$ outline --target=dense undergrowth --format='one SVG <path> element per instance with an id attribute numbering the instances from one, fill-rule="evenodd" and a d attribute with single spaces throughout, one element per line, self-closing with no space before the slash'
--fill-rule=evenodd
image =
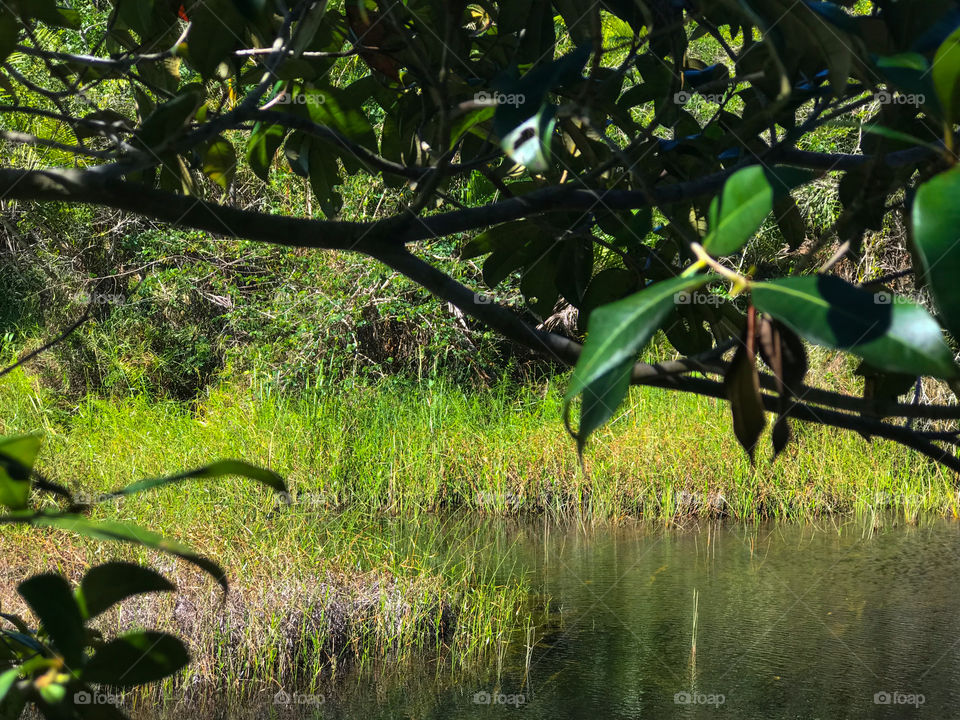
<path id="1" fill-rule="evenodd" d="M 594 438 L 582 466 L 560 420 L 564 378 L 551 379 L 547 367 L 376 263 L 346 254 L 287 249 L 187 232 L 96 208 L 4 203 L 0 228 L 0 330 L 5 362 L 41 344 L 90 308 L 91 320 L 25 368 L 0 379 L 0 434 L 43 430 L 46 440 L 39 467 L 51 479 L 89 497 L 149 477 L 232 456 L 273 468 L 291 484 L 291 507 L 239 480 L 160 491 L 96 511 L 104 517 L 138 523 L 189 543 L 225 565 L 235 589 L 224 605 L 209 582 L 154 555 L 30 531 L 4 531 L 0 545 L 6 559 L 0 606 L 17 608 L 11 587 L 24 575 L 53 567 L 77 579 L 86 566 L 116 555 L 145 560 L 176 575 L 181 592 L 176 599 L 155 599 L 105 623 L 157 625 L 191 637 L 196 661 L 182 682 L 226 684 L 240 695 L 248 683 L 310 686 L 348 666 L 398 665 L 432 654 L 458 667 L 500 658 L 530 618 L 527 587 L 468 530 L 450 531 L 447 518 L 537 516 L 596 524 L 634 519 L 671 525 L 709 518 L 802 520 L 837 512 L 880 516 L 891 510 L 912 522 L 925 512 L 957 516 L 960 503 L 953 480 L 927 461 L 894 445 L 808 425 L 797 428 L 798 441 L 776 462 L 751 466 L 734 440 L 726 403 L 653 389 L 633 390 L 628 409 Z M 836 177 L 830 174 L 797 193 L 807 239 L 802 247 L 789 247 L 775 222 L 769 221 L 747 248 L 739 271 L 787 269 L 838 220 Z M 307 181 L 277 168 L 266 189 L 241 170 L 232 192 L 235 205 L 313 217 Z M 838 268 L 852 282 L 864 282 L 909 267 L 910 258 L 893 249 L 905 228 L 890 223 L 881 233 L 868 233 L 861 253 Z M 378 177 L 346 177 L 342 217 L 366 221 L 392 215 L 411 194 L 408 188 L 386 188 Z M 464 238 L 423 243 L 417 250 L 472 287 L 483 288 L 480 266 L 457 258 Z M 835 355 L 817 352 L 814 383 L 836 390 L 855 389 L 852 366 Z M 495 198 L 498 192 L 479 172 L 451 190 L 452 199 L 475 205 Z M 848 126 L 821 130 L 811 150 L 853 152 L 858 133 Z M 533 323 L 513 276 L 496 289 Z M 18 164 L 30 166 L 44 150 L 19 147 Z M 693 99 L 691 113 L 710 112 Z"/>

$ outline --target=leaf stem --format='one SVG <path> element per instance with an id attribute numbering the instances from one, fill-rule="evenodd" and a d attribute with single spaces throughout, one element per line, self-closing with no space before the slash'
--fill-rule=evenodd
<path id="1" fill-rule="evenodd" d="M 732 283 L 731 295 L 735 296 L 739 294 L 749 287 L 750 283 L 749 279 L 724 266 L 708 254 L 700 243 L 694 242 L 690 244 L 690 249 L 698 259 L 696 264 L 690 267 L 698 269 L 707 266 Z M 687 275 L 686 271 L 683 275 Z"/>

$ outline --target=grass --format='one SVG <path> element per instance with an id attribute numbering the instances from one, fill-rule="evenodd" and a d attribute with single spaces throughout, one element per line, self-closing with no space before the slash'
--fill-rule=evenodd
<path id="1" fill-rule="evenodd" d="M 350 667 L 379 674 L 429 656 L 440 659 L 438 672 L 499 663 L 511 643 L 521 644 L 533 610 L 525 583 L 513 575 L 510 556 L 481 543 L 471 528 L 476 519 L 536 514 L 598 525 L 635 517 L 667 525 L 710 516 L 753 522 L 768 519 L 804 520 L 830 513 L 895 514 L 915 522 L 922 513 L 957 514 L 957 493 L 951 478 L 923 458 L 892 444 L 812 426 L 795 426 L 797 440 L 775 464 L 762 457 L 754 469 L 734 439 L 725 402 L 653 389 L 634 389 L 619 416 L 593 438 L 582 467 L 560 421 L 563 389 L 555 382 L 469 390 L 438 379 L 418 385 L 397 378 L 333 383 L 322 378 L 298 393 L 281 392 L 270 382 L 252 375 L 219 385 L 191 404 L 140 396 L 102 398 L 91 395 L 69 409 L 37 377 L 18 369 L 0 383 L 0 434 L 42 431 L 47 439 L 38 466 L 51 479 L 92 497 L 144 477 L 166 474 L 228 456 L 271 467 L 288 479 L 293 502 L 288 509 L 265 489 L 238 478 L 165 488 L 94 510 L 97 516 L 141 525 L 191 544 L 226 567 L 234 589 L 225 604 L 212 581 L 164 557 L 33 530 L 5 530 L 0 542 L 7 564 L 0 605 L 19 609 L 11 587 L 26 574 L 56 568 L 76 581 L 88 565 L 116 555 L 147 562 L 173 575 L 181 590 L 176 597 L 154 596 L 105 620 L 105 631 L 133 625 L 163 627 L 191 639 L 194 658 L 186 681 L 208 689 L 211 682 L 239 698 L 253 688 L 314 687 Z M 819 351 L 815 358 L 819 384 L 851 392 L 857 382 L 844 358 Z"/>
<path id="2" fill-rule="evenodd" d="M 768 443 L 758 451 L 758 467 L 753 468 L 733 438 L 726 402 L 654 389 L 635 389 L 618 417 L 592 439 L 583 468 L 561 423 L 562 385 L 556 382 L 522 386 L 506 382 L 487 390 L 467 390 L 439 379 L 419 385 L 398 379 L 331 384 L 319 382 L 299 393 L 279 393 L 268 382 L 253 378 L 220 385 L 192 404 L 133 397 L 105 399 L 89 396 L 71 412 L 59 410 L 38 384 L 22 373 L 0 385 L 0 429 L 5 435 L 42 429 L 48 437 L 41 464 L 51 478 L 91 494 L 106 491 L 135 478 L 167 473 L 222 457 L 235 457 L 269 466 L 289 479 L 295 507 L 318 512 L 349 508 L 375 514 L 399 515 L 467 509 L 490 515 L 542 512 L 601 520 L 637 515 L 652 519 L 718 515 L 748 521 L 770 518 L 799 519 L 828 512 L 864 512 L 879 503 L 912 516 L 917 511 L 953 513 L 957 498 L 950 478 L 922 458 L 895 445 L 796 423 L 797 440 L 775 464 L 765 459 Z M 202 530 L 250 513 L 271 515 L 273 499 L 239 481 L 187 487 L 174 496 L 159 494 L 118 511 L 124 520 L 191 529 L 202 546 L 226 552 L 230 543 Z M 819 352 L 821 385 L 854 391 L 856 380 L 841 357 Z M 285 553 L 271 544 L 265 551 Z"/>

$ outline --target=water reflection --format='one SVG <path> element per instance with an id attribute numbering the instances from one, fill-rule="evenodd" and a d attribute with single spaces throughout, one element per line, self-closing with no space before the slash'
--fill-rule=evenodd
<path id="1" fill-rule="evenodd" d="M 339 688 L 318 705 L 269 704 L 261 710 L 267 716 L 342 718 L 715 718 L 853 718 L 954 717 L 960 713 L 960 525 L 945 521 L 925 522 L 918 527 L 887 522 L 877 531 L 870 522 L 827 522 L 818 525 L 700 526 L 667 530 L 637 526 L 593 530 L 545 523 L 471 525 L 491 546 L 491 559 L 509 555 L 511 572 L 528 572 L 536 589 L 551 601 L 527 649 L 522 641 L 503 664 L 464 682 L 437 682 L 436 667 L 409 673 L 402 682 L 378 683 L 372 678 Z M 435 531 L 391 522 L 380 529 L 393 542 L 416 542 L 416 533 Z"/>

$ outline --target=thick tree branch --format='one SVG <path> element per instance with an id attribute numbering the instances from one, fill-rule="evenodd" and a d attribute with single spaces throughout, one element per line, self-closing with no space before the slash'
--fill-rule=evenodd
<path id="1" fill-rule="evenodd" d="M 477 294 L 433 266 L 401 248 L 374 252 L 374 257 L 427 289 L 437 297 L 453 304 L 462 311 L 498 331 L 506 337 L 536 352 L 571 365 L 575 364 L 582 350 L 582 345 L 567 338 L 534 328 L 526 323 L 509 309 L 494 303 L 477 302 Z M 960 459 L 910 429 L 857 415 L 797 403 L 792 406 L 791 416 L 803 421 L 851 430 L 896 441 L 960 473 Z M 654 365 L 636 363 L 631 378 L 631 384 L 653 386 L 717 398 L 726 399 L 726 390 L 721 382 L 701 378 L 681 377 L 674 374 L 700 368 L 717 370 L 688 361 Z M 779 412 L 780 400 L 775 395 L 763 394 L 764 407 L 771 412 Z"/>

